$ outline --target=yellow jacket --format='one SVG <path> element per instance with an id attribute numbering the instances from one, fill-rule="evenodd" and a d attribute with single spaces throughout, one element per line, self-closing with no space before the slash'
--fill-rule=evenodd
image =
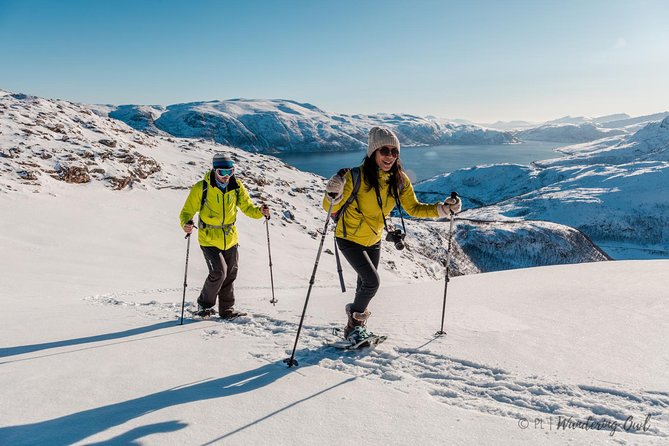
<path id="1" fill-rule="evenodd" d="M 346 239 L 364 246 L 372 246 L 381 240 L 384 227 L 384 214 L 387 219 L 396 205 L 394 196 L 388 194 L 388 179 L 390 174 L 380 169 L 378 171 L 380 194 L 383 209 L 379 206 L 374 189 L 367 186 L 365 182 L 362 166 L 360 166 L 360 187 L 356 199 L 349 205 L 344 214 L 339 220 L 336 229 L 336 236 Z M 440 216 L 437 208 L 437 204 L 429 204 L 421 203 L 417 200 L 411 182 L 404 173 L 404 185 L 398 196 L 403 209 L 411 216 L 422 218 L 435 218 Z M 345 174 L 345 184 L 342 199 L 337 203 L 333 205 L 332 212 L 338 211 L 346 202 L 353 190 L 353 180 L 350 171 Z M 331 205 L 326 193 L 323 200 L 323 208 L 327 211 Z M 346 228 L 346 236 L 344 236 L 344 224 Z"/>
<path id="2" fill-rule="evenodd" d="M 225 251 L 238 243 L 238 236 L 235 224 L 238 208 L 249 217 L 258 219 L 264 216 L 259 207 L 255 206 L 243 184 L 234 176 L 230 178 L 225 194 L 216 186 L 213 170 L 205 174 L 204 179 L 193 185 L 180 214 L 180 223 L 182 227 L 199 212 L 198 231 L 198 241 L 201 246 L 214 246 Z M 200 210 L 204 181 L 208 184 L 206 201 Z"/>

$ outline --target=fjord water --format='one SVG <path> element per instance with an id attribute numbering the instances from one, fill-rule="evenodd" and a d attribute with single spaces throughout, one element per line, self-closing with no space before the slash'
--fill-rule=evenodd
<path id="1" fill-rule="evenodd" d="M 532 141 L 528 141 L 517 144 L 489 145 L 450 145 L 415 147 L 401 147 L 401 160 L 412 181 L 421 181 L 443 173 L 450 172 L 458 169 L 488 164 L 506 163 L 529 164 L 534 161 L 563 156 L 554 150 L 565 145 L 565 143 Z M 280 153 L 275 155 L 286 163 L 304 171 L 315 173 L 327 178 L 331 176 L 343 167 L 351 167 L 359 165 L 366 154 L 360 150 L 355 152 L 303 153 Z"/>

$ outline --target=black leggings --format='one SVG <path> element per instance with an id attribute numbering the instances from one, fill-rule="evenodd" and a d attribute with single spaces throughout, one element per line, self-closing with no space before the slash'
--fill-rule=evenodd
<path id="1" fill-rule="evenodd" d="M 351 241 L 340 238 L 336 238 L 337 244 L 342 254 L 353 268 L 358 275 L 355 297 L 352 307 L 352 311 L 360 312 L 364 312 L 379 288 L 380 282 L 377 270 L 380 259 L 380 250 L 381 242 L 375 244 L 371 246 L 367 247 Z"/>

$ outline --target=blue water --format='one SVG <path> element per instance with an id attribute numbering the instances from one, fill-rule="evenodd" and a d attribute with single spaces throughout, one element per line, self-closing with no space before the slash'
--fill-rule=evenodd
<path id="1" fill-rule="evenodd" d="M 517 144 L 495 145 L 449 145 L 422 147 L 402 147 L 401 152 L 401 159 L 404 167 L 412 181 L 421 181 L 443 173 L 478 165 L 504 163 L 529 164 L 533 161 L 559 157 L 563 155 L 553 150 L 566 144 L 562 143 L 530 141 Z M 360 164 L 365 154 L 364 152 L 335 152 L 333 153 L 285 153 L 274 155 L 287 163 L 301 170 L 318 174 L 326 178 L 331 176 L 343 167 L 353 167 Z"/>

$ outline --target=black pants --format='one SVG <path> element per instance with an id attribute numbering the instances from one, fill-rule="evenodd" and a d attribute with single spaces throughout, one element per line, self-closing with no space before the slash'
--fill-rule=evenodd
<path id="1" fill-rule="evenodd" d="M 238 270 L 238 244 L 226 250 L 222 250 L 218 248 L 209 246 L 201 246 L 209 270 L 209 274 L 205 281 L 198 299 L 198 303 L 206 308 L 210 308 L 214 306 L 218 296 L 219 314 L 224 311 L 233 307 L 235 302 L 234 293 L 234 282 L 237 276 Z"/>
<path id="2" fill-rule="evenodd" d="M 345 239 L 337 238 L 337 244 L 342 254 L 353 268 L 358 275 L 355 299 L 352 306 L 352 310 L 358 312 L 364 312 L 371 300 L 375 296 L 380 284 L 379 276 L 377 270 L 380 259 L 380 252 L 381 242 L 371 246 L 367 247 Z"/>

